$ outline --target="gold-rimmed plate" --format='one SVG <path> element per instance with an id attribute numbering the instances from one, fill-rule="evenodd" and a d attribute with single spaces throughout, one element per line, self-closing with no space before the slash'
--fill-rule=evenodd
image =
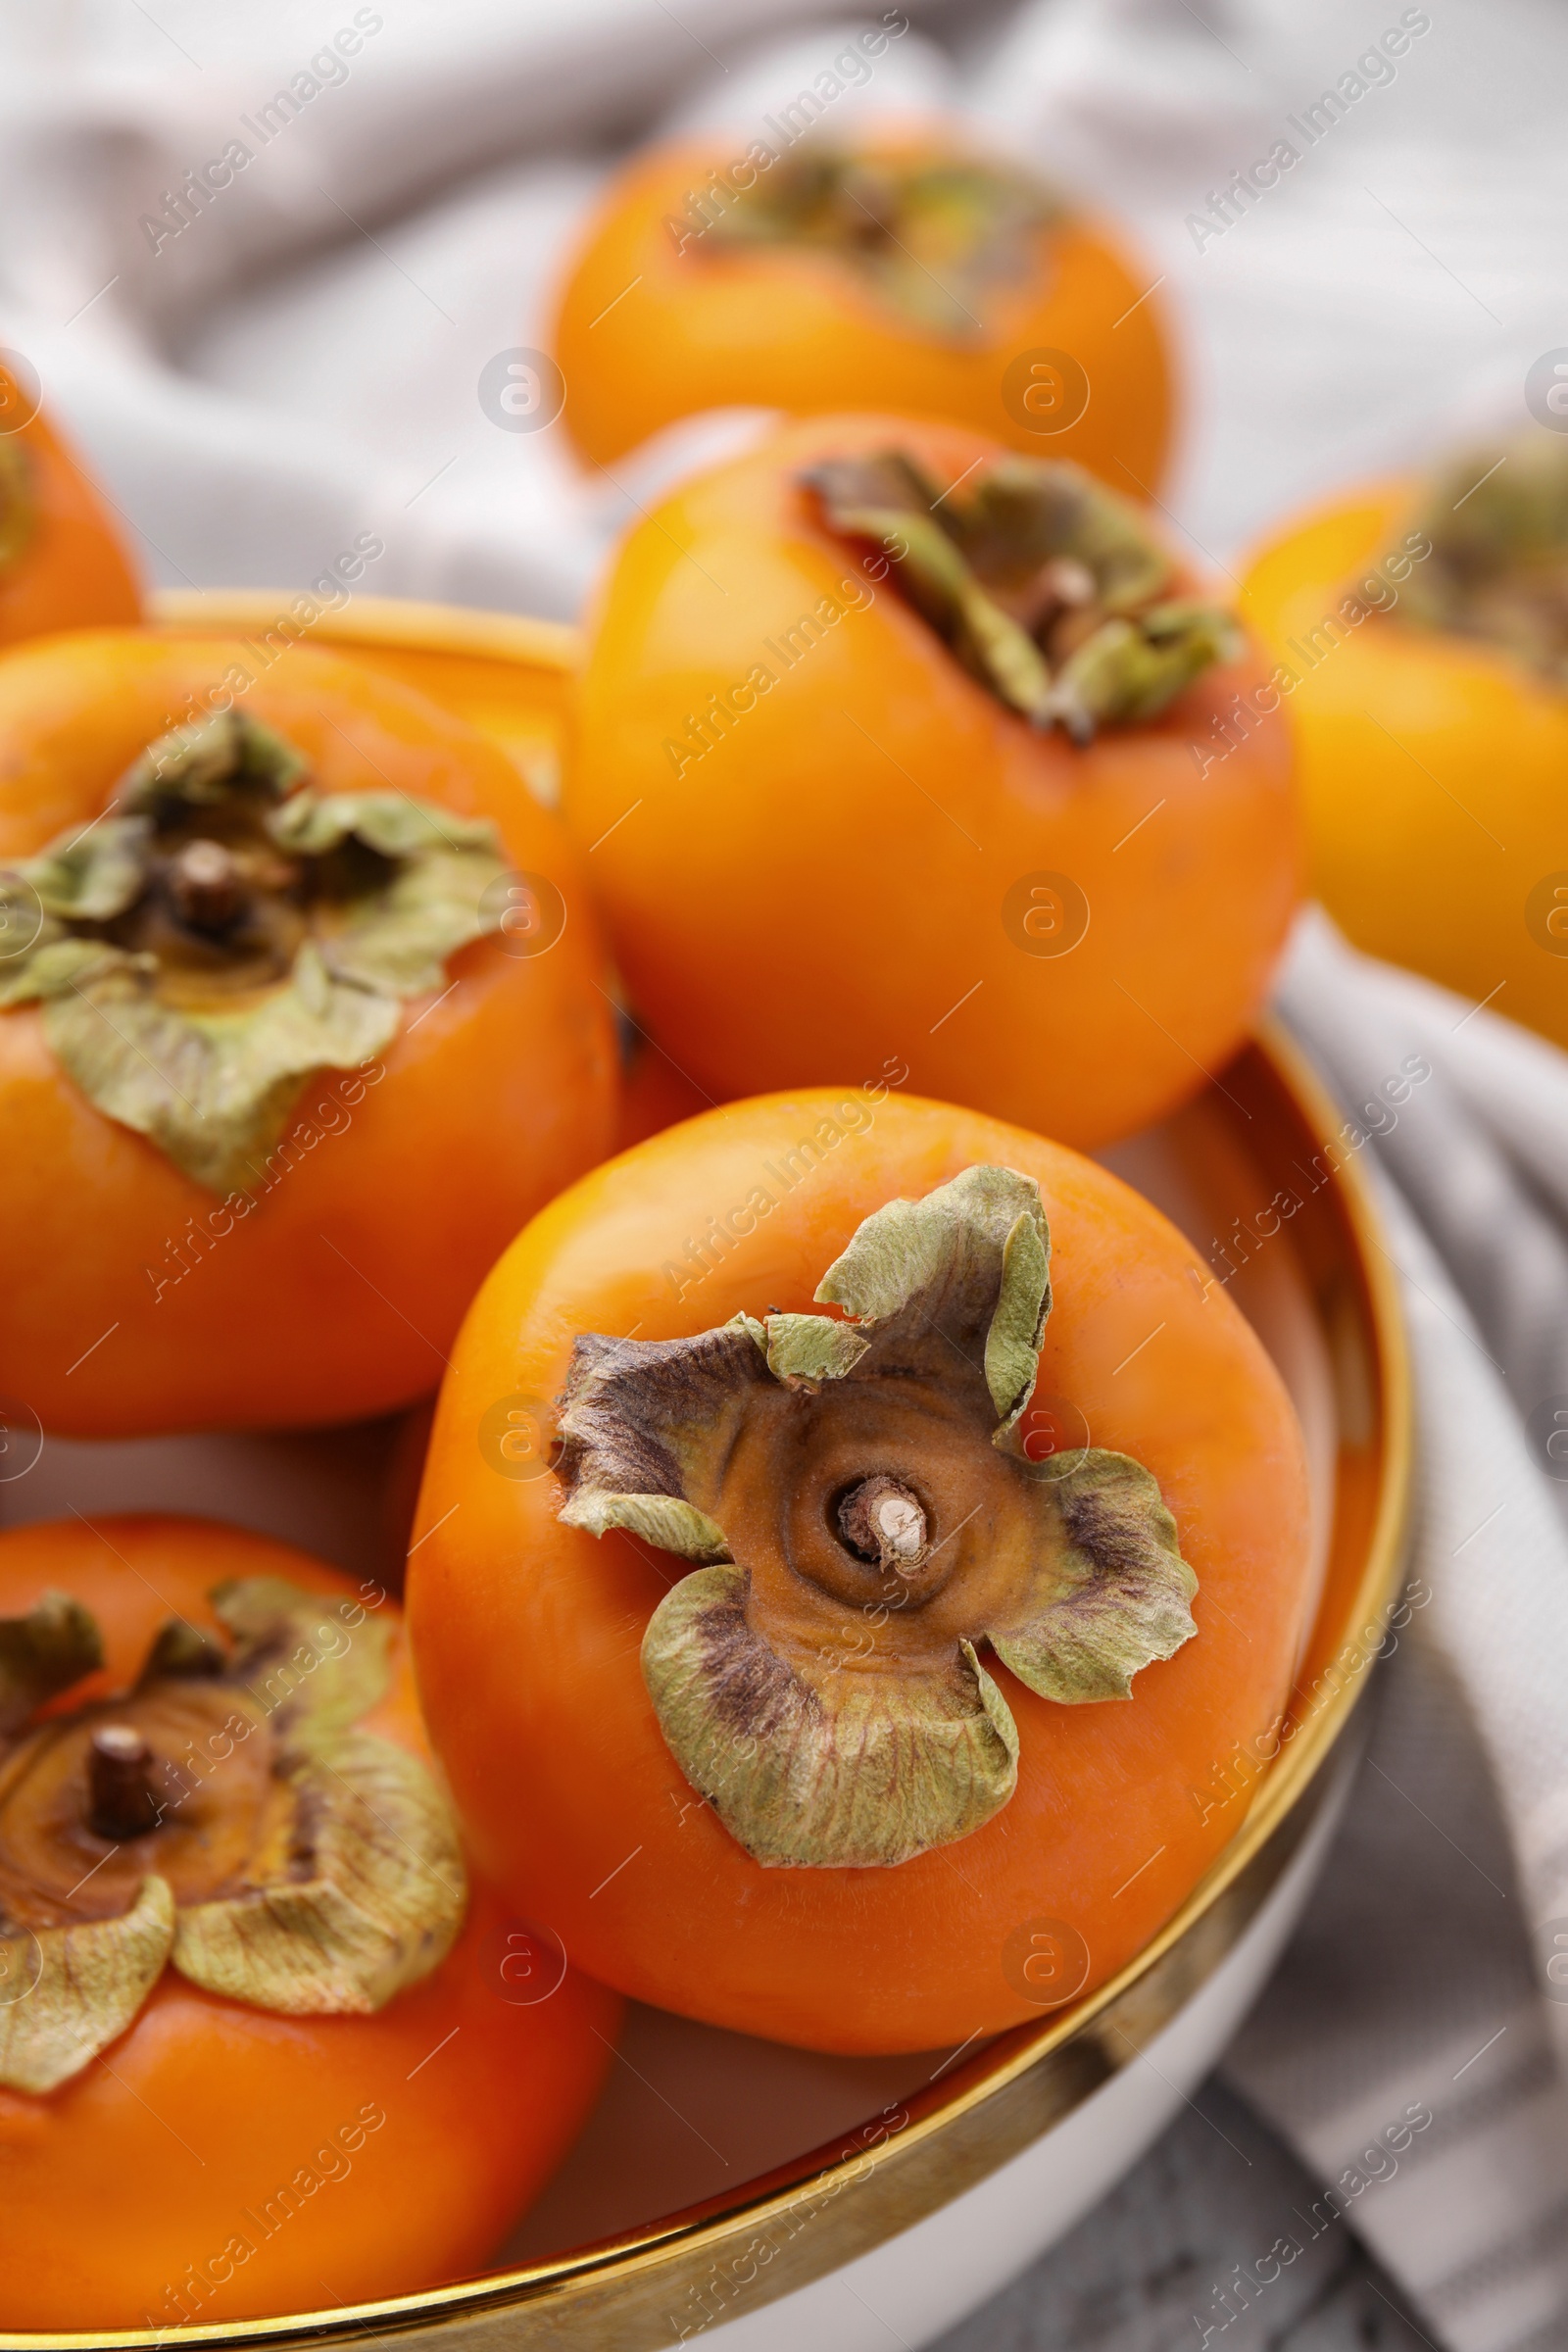
<path id="1" fill-rule="evenodd" d="M 988 2043 L 880 2074 L 780 2052 L 746 2082 L 812 2079 L 823 2094 L 794 2101 L 803 2139 L 735 2180 L 732 2167 L 665 2167 L 650 2139 L 640 2174 L 594 2202 L 611 2126 L 593 2134 L 514 2240 L 513 2256 L 485 2276 L 380 2303 L 178 2331 L 181 2342 L 235 2345 L 428 2341 L 462 2352 L 516 2343 L 564 2352 L 637 2352 L 728 2328 L 734 2342 L 773 2305 L 921 2225 L 1079 2116 L 1208 1986 L 1252 1935 L 1322 1827 L 1336 1776 L 1327 1768 L 1345 1738 L 1400 1583 L 1409 1480 L 1409 1384 L 1393 1272 L 1350 1138 L 1315 1076 L 1281 1031 L 1267 1027 L 1185 1112 L 1106 1157 L 1177 1219 L 1257 1327 L 1298 1400 L 1314 1471 L 1317 1595 L 1289 1727 L 1269 1752 L 1221 1755 L 1201 1799 L 1235 1814 L 1232 1842 L 1160 1934 L 1109 1984 Z M 246 636 L 282 659 L 293 641 L 336 646 L 403 678 L 496 736 L 540 797 L 551 798 L 574 637 L 552 624 L 364 598 L 303 624 L 286 597 L 247 592 L 161 598 L 155 626 Z M 741 2076 L 750 2062 L 739 2039 L 672 2024 L 676 2056 Z M 155 2334 L 0 2337 L 29 2347 L 155 2343 Z M 863 2089 L 864 2115 L 827 2137 L 803 2120 L 843 2104 Z"/>

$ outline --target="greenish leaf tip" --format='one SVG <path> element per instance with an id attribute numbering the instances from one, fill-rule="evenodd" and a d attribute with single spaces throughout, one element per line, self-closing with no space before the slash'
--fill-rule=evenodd
<path id="1" fill-rule="evenodd" d="M 44 1594 L 25 1615 L 0 1620 L 0 1737 L 8 1737 L 39 1707 L 102 1666 L 105 1657 L 96 1620 L 80 1603 L 66 1593 L 52 1591 Z"/>
<path id="2" fill-rule="evenodd" d="M 1396 605 L 1381 582 L 1371 606 L 1403 625 L 1452 632 L 1497 647 L 1559 691 L 1568 687 L 1568 449 L 1559 435 L 1542 433 L 1534 424 L 1515 436 L 1461 449 L 1423 485 L 1414 514 L 1404 515 L 1401 539 L 1390 551 L 1403 583 Z M 1345 584 L 1348 600 L 1373 582 L 1366 573 Z"/>
<path id="3" fill-rule="evenodd" d="M 751 1623 L 747 1574 L 734 1567 L 714 1566 L 682 1578 L 653 1614 L 642 1647 L 643 1673 L 665 1740 L 689 1784 L 708 1799 L 730 1834 L 764 1867 L 890 1868 L 975 1832 L 1008 1801 L 1017 1783 L 1017 1737 L 1009 1709 L 966 1642 L 948 1668 L 904 1679 L 895 1707 L 870 1677 L 847 1678 L 843 1691 L 827 1692 L 769 1646 Z"/>
<path id="4" fill-rule="evenodd" d="M 0 969 L 0 1008 L 38 1003 L 50 1050 L 98 1110 L 147 1139 L 195 1181 L 220 1196 L 253 1189 L 311 1077 L 375 1059 L 398 1034 L 406 1000 L 441 990 L 451 956 L 498 927 L 505 860 L 495 826 L 390 791 L 320 794 L 307 781 L 304 758 L 270 730 L 241 713 L 225 713 L 172 733 L 148 748 L 122 778 L 105 817 L 66 834 L 0 877 L 11 931 L 24 936 L 30 909 L 38 913 L 29 947 Z"/>
<path id="5" fill-rule="evenodd" d="M 1042 728 L 1057 726 L 1077 745 L 1087 745 L 1102 727 L 1149 724 L 1213 664 L 1237 659 L 1245 641 L 1234 615 L 1200 600 L 1169 597 L 1172 564 L 1132 507 L 1071 464 L 1004 456 L 945 493 L 905 451 L 892 450 L 819 462 L 801 475 L 829 527 L 840 535 L 870 540 L 895 557 L 889 576 L 967 671 L 1008 709 Z"/>
<path id="6" fill-rule="evenodd" d="M 1065 217 L 1061 198 L 1039 178 L 994 158 L 962 155 L 873 154 L 817 139 L 787 155 L 706 227 L 700 253 L 790 244 L 837 261 L 904 325 L 948 343 L 968 344 L 984 338 L 985 313 L 998 297 L 1028 281 L 1041 267 L 1041 239 Z"/>
<path id="7" fill-rule="evenodd" d="M 467 1898 L 463 1858 L 451 1811 L 429 1769 L 418 1756 L 357 1727 L 388 1686 L 389 1627 L 345 1597 L 264 1576 L 220 1585 L 210 1596 L 233 1651 L 181 1619 L 160 1628 L 132 1689 L 78 1715 L 31 1720 L 37 1707 L 102 1663 L 102 1643 L 91 1614 L 64 1595 L 48 1594 L 26 1617 L 0 1622 L 0 1726 L 12 1743 L 0 1802 L 0 1943 L 33 1981 L 24 1997 L 0 2005 L 0 2085 L 43 2096 L 68 2082 L 131 2026 L 167 1964 L 218 1995 L 287 2015 L 368 2014 L 437 1967 L 459 1934 Z M 139 1738 L 150 1811 L 129 1846 L 97 1818 L 92 1793 L 104 1722 L 130 1734 L 130 1770 Z M 74 1863 L 83 1836 L 104 1841 L 102 1863 L 123 1854 L 153 1860 L 122 1912 L 101 1916 L 105 1881 L 92 1869 L 64 1899 L 52 1857 L 62 1835 Z M 220 1757 L 246 1757 L 252 1776 L 221 1761 L 200 1779 L 198 1822 L 150 1793 L 173 1786 L 184 1766 L 180 1741 L 205 1720 L 224 1735 Z M 51 1783 L 47 1759 L 74 1740 L 86 1779 Z M 232 1788 L 245 1848 L 222 1846 L 224 1788 Z M 60 1788 L 86 1807 L 79 1822 L 60 1813 Z M 38 1782 L 58 1789 L 28 1811 Z M 257 1824 L 246 1808 L 268 1790 Z M 40 1855 L 45 1879 L 31 1892 Z"/>

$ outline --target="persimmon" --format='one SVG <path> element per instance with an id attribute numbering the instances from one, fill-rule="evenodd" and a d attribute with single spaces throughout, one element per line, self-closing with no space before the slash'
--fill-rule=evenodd
<path id="1" fill-rule="evenodd" d="M 1245 583 L 1245 608 L 1274 651 L 1298 747 L 1313 889 L 1350 939 L 1369 953 L 1418 970 L 1568 1047 L 1568 820 L 1561 784 L 1568 758 L 1568 446 L 1554 434 L 1533 431 L 1521 439 L 1460 450 L 1429 479 L 1392 479 L 1342 498 L 1291 526 L 1254 563 Z"/>
<path id="2" fill-rule="evenodd" d="M 1261 1002 L 1296 901 L 1298 862 L 1289 743 L 1282 728 L 1252 730 L 1222 762 L 1208 757 L 1213 731 L 1267 676 L 1231 615 L 1197 594 L 1140 512 L 1070 467 L 1017 458 L 958 428 L 891 417 L 815 418 L 680 488 L 627 538 L 601 598 L 576 703 L 562 808 L 593 858 L 598 896 L 638 1018 L 714 1100 L 906 1064 L 915 1087 L 1091 1148 L 1169 1111 L 1241 1043 Z"/>
<path id="3" fill-rule="evenodd" d="M 424 1714 L 479 1861 L 597 1976 L 630 1994 L 715 2024 L 827 2051 L 891 2052 L 968 2040 L 1097 1984 L 1133 1955 L 1191 1890 L 1230 1829 L 1200 1794 L 1216 1757 L 1273 1724 L 1286 1703 L 1306 1596 L 1308 1528 L 1303 1446 L 1290 1402 L 1258 1341 L 1172 1226 L 1129 1187 L 1072 1152 L 975 1113 L 873 1089 L 807 1091 L 727 1104 L 644 1142 L 563 1194 L 514 1241 L 474 1301 L 441 1389 L 406 1601 Z"/>
<path id="4" fill-rule="evenodd" d="M 0 364 L 0 646 L 62 629 L 135 622 L 140 616 L 140 594 L 134 570 L 103 504 L 59 434 L 39 410 L 30 387 Z"/>
<path id="5" fill-rule="evenodd" d="M 756 405 L 805 415 L 840 410 L 850 389 L 862 407 L 952 418 L 1019 449 L 1076 460 L 1125 492 L 1157 489 L 1171 437 L 1171 367 L 1152 270 L 1125 251 L 1118 232 L 1082 215 L 1019 165 L 983 152 L 955 124 L 936 120 L 871 123 L 792 146 L 777 125 L 742 158 L 710 138 L 639 156 L 612 180 L 565 279 L 555 335 L 567 429 L 590 460 L 608 464 L 660 428 L 704 408 Z"/>
<path id="6" fill-rule="evenodd" d="M 0 670 L 0 1119 L 10 1144 L 0 1184 L 0 1390 L 49 1429 L 87 1435 L 335 1421 L 389 1409 L 430 1390 L 466 1302 L 498 1250 L 537 1206 L 609 1148 L 614 1112 L 613 1036 L 596 934 L 568 843 L 498 748 L 414 692 L 346 659 L 313 650 L 91 631 L 12 651 Z"/>
<path id="7" fill-rule="evenodd" d="M 309 2309 L 420 2288 L 480 2266 L 564 2154 L 595 2099 L 616 2030 L 617 2003 L 466 1880 L 456 1825 L 431 1772 L 397 1604 L 292 1547 L 212 1521 L 136 1515 L 11 1528 L 0 1539 L 0 2325 L 9 2330 L 160 2329 Z"/>

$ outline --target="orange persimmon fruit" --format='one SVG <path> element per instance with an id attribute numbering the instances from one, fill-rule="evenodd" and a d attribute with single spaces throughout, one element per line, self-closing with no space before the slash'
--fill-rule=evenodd
<path id="1" fill-rule="evenodd" d="M 390 1409 L 430 1390 L 468 1299 L 496 1253 L 539 1205 L 610 1148 L 615 1105 L 614 1043 L 598 940 L 569 843 L 498 748 L 411 690 L 334 653 L 86 631 L 15 650 L 0 661 L 0 1114 L 10 1144 L 0 1184 L 0 1392 L 46 1429 L 88 1435 L 339 1421 Z"/>
<path id="2" fill-rule="evenodd" d="M 0 365 L 0 646 L 68 628 L 132 623 L 140 618 L 140 595 L 133 568 L 102 502 L 57 431 L 37 408 L 29 387 Z"/>
<path id="3" fill-rule="evenodd" d="M 502 1257 L 471 1308 L 442 1388 L 417 1518 L 407 1605 L 422 1706 L 479 1863 L 599 1978 L 637 1997 L 719 2025 L 829 2052 L 887 2052 L 947 2045 L 1013 2024 L 1107 1978 L 1170 1917 L 1232 1834 L 1232 1817 L 1197 1798 L 1218 1758 L 1266 1730 L 1286 1705 L 1306 1598 L 1308 1513 L 1302 1440 L 1284 1387 L 1251 1330 L 1158 1211 L 1097 1164 L 1015 1127 L 881 1088 L 812 1090 L 727 1104 L 643 1143 L 559 1197 Z"/>
<path id="4" fill-rule="evenodd" d="M 1250 726 L 1222 761 L 1208 748 L 1234 709 L 1267 687 L 1260 657 L 1227 613 L 1198 597 L 1144 516 L 1075 468 L 1015 457 L 959 428 L 887 416 L 812 418 L 681 487 L 629 535 L 600 598 L 574 710 L 562 810 L 592 860 L 597 895 L 637 1018 L 713 1099 L 906 1066 L 915 1087 L 1092 1149 L 1171 1110 L 1240 1045 L 1261 1002 L 1297 900 L 1298 856 L 1289 739 L 1283 723 Z"/>
<path id="5" fill-rule="evenodd" d="M 567 429 L 589 460 L 606 465 L 671 421 L 711 407 L 760 406 L 802 416 L 838 410 L 851 387 L 861 406 L 955 419 L 1018 449 L 1078 461 L 1127 494 L 1157 490 L 1170 442 L 1172 394 L 1167 336 L 1147 270 L 1106 225 L 1079 215 L 1014 163 L 982 155 L 962 132 L 936 120 L 860 125 L 844 142 L 811 142 L 764 164 L 762 142 L 744 161 L 709 139 L 638 156 L 613 178 L 590 224 L 564 287 L 555 334 Z"/>
<path id="6" fill-rule="evenodd" d="M 1533 430 L 1520 439 L 1461 449 L 1429 479 L 1394 479 L 1347 495 L 1290 525 L 1254 562 L 1244 584 L 1244 610 L 1274 653 L 1298 747 L 1312 889 L 1352 942 L 1366 952 L 1423 973 L 1568 1047 L 1568 815 L 1562 789 L 1568 744 L 1568 450 L 1556 434 Z"/>
<path id="7" fill-rule="evenodd" d="M 616 2030 L 618 2004 L 477 1886 L 467 1891 L 454 1823 L 431 1773 L 397 1603 L 284 1544 L 213 1522 L 160 1515 L 16 1526 L 0 1536 L 5 1672 L 0 1682 L 0 2325 L 9 2330 L 174 2329 L 411 2292 L 479 2268 L 565 2152 L 595 2099 Z M 520 1966 L 534 1957 L 543 1999 L 519 2002 Z"/>

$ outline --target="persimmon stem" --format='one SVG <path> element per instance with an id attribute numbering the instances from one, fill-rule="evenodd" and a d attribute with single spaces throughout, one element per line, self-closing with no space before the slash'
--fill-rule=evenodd
<path id="1" fill-rule="evenodd" d="M 168 879 L 171 897 L 182 921 L 203 933 L 225 930 L 240 910 L 245 896 L 240 866 L 231 852 L 217 840 L 198 838 L 187 842 L 170 862 Z"/>
<path id="2" fill-rule="evenodd" d="M 151 1780 L 152 1752 L 144 1739 L 131 1726 L 110 1724 L 93 1731 L 89 1746 L 88 1781 L 89 1790 L 88 1825 L 96 1836 L 118 1843 L 140 1837 L 158 1826 L 162 1811 Z"/>
<path id="3" fill-rule="evenodd" d="M 910 1567 L 924 1555 L 928 1540 L 928 1525 L 923 1505 L 907 1487 L 884 1473 L 864 1479 L 840 1499 L 837 1516 L 840 1534 L 849 1547 L 860 1557 L 886 1567 Z"/>

